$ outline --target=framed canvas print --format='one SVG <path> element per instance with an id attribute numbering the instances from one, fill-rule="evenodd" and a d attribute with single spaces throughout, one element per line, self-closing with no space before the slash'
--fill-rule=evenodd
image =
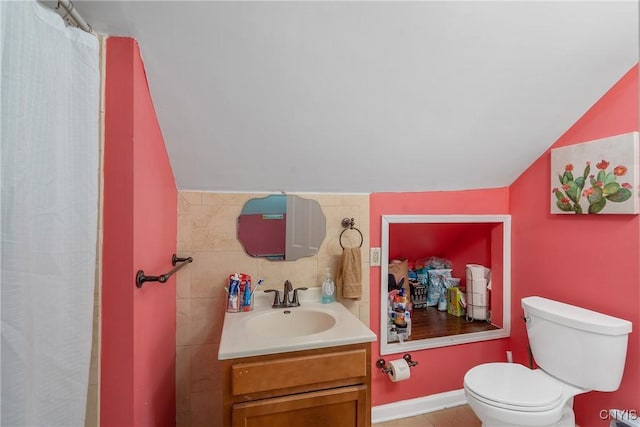
<path id="1" fill-rule="evenodd" d="M 640 160 L 638 132 L 632 132 L 559 148 L 551 149 L 551 214 L 638 214 L 640 205 L 638 172 Z"/>

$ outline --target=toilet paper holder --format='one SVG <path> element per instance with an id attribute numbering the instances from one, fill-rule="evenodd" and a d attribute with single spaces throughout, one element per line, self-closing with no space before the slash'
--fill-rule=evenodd
<path id="1" fill-rule="evenodd" d="M 381 358 L 376 361 L 376 367 L 380 369 L 382 373 L 387 374 L 391 372 L 391 368 L 386 365 L 386 361 L 382 358 Z M 409 367 L 413 367 L 419 363 L 417 361 L 413 361 L 411 355 L 407 353 L 403 355 L 403 358 L 407 363 Z"/>

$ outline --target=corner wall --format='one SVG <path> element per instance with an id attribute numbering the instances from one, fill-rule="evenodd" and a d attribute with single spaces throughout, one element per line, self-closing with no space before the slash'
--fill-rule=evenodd
<path id="1" fill-rule="evenodd" d="M 171 270 L 171 255 L 176 251 L 177 217 L 177 192 L 173 175 L 148 89 L 144 68 L 137 43 L 133 39 L 114 37 L 106 40 L 104 180 L 102 310 L 100 405 L 100 423 L 101 427 L 142 426 L 175 426 L 175 308 L 176 280 L 173 276 L 166 284 L 147 283 L 139 290 L 135 285 L 135 274 L 140 268 L 148 275 L 159 275 Z"/>
<path id="2" fill-rule="evenodd" d="M 576 422 L 582 426 L 606 426 L 609 422 L 600 419 L 600 411 L 614 408 L 638 410 L 638 397 L 640 393 L 640 334 L 640 218 L 636 215 L 550 215 L 551 189 L 550 150 L 548 150 L 510 186 L 510 211 L 512 215 L 512 336 L 510 345 L 515 361 L 528 365 L 526 329 L 519 319 L 523 312 L 519 302 L 524 296 L 538 295 L 595 310 L 633 322 L 633 331 L 629 338 L 629 344 L 623 380 L 619 391 L 611 393 L 593 392 L 575 397 Z M 553 148 L 639 130 L 638 69 L 637 64 L 564 134 L 553 144 Z"/>

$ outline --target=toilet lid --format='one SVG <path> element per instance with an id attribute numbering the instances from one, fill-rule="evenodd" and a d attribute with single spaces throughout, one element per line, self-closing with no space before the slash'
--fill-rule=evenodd
<path id="1" fill-rule="evenodd" d="M 476 366 L 468 371 L 464 378 L 464 385 L 467 390 L 472 392 L 476 397 L 491 405 L 525 411 L 542 411 L 553 408 L 562 401 L 562 386 L 549 378 L 519 364 L 511 363 L 489 363 Z"/>

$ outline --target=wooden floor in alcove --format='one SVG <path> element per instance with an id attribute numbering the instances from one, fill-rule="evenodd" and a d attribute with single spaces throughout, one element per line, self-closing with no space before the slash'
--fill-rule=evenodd
<path id="1" fill-rule="evenodd" d="M 467 320 L 465 316 L 457 317 L 447 313 L 446 311 L 440 311 L 435 307 L 427 307 L 413 309 L 412 316 L 411 340 L 415 340 L 431 338 L 499 329 L 499 328 L 484 320 Z"/>

